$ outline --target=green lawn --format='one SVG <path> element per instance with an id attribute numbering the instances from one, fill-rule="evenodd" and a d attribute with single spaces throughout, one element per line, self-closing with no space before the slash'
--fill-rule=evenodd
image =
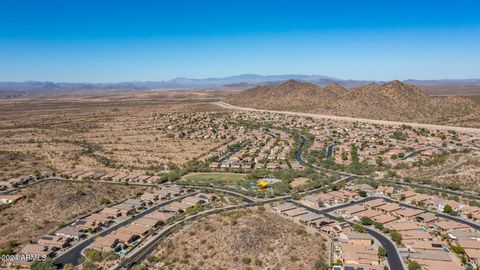
<path id="1" fill-rule="evenodd" d="M 247 186 L 249 185 L 249 181 L 245 179 L 246 174 L 228 173 L 196 173 L 187 175 L 182 178 L 183 181 L 204 185 L 212 184 L 217 185 L 228 185 Z"/>

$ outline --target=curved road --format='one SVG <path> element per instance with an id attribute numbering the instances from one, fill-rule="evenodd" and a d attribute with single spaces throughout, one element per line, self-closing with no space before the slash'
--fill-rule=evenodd
<path id="1" fill-rule="evenodd" d="M 255 202 L 256 199 L 252 197 L 245 195 L 237 191 L 229 189 L 224 187 L 218 186 L 206 186 L 202 185 L 184 184 L 179 183 L 176 185 L 183 186 L 189 188 L 203 189 L 212 190 L 222 191 L 222 192 L 230 194 L 235 196 L 242 197 L 246 202 L 251 203 Z"/>
<path id="2" fill-rule="evenodd" d="M 471 199 L 480 200 L 480 195 L 476 195 L 474 194 L 457 191 L 434 187 L 429 185 L 421 185 L 421 184 L 405 182 L 400 179 L 394 179 L 390 181 L 395 184 L 413 187 L 419 188 L 423 188 L 445 193 L 452 195 L 455 195 Z M 307 163 L 303 158 L 302 155 L 306 141 L 306 138 L 300 134 L 301 141 L 299 146 L 295 152 L 295 159 L 301 164 L 305 166 L 311 166 L 317 169 L 322 169 L 315 165 Z M 345 181 L 349 181 L 354 179 L 358 177 L 367 178 L 365 179 L 375 180 L 371 177 L 366 175 L 360 175 L 327 169 L 324 168 L 324 170 L 335 172 L 339 174 L 348 177 L 343 180 Z"/>
<path id="3" fill-rule="evenodd" d="M 193 221 L 203 217 L 219 213 L 226 211 L 249 207 L 253 206 L 253 203 L 248 203 L 244 204 L 226 207 L 217 209 L 213 209 L 190 216 L 189 216 L 184 219 L 171 224 L 159 231 L 157 235 L 142 246 L 135 249 L 130 253 L 127 254 L 125 262 L 115 266 L 110 269 L 111 270 L 129 269 L 135 264 L 145 259 L 151 253 L 156 249 L 158 245 L 162 243 L 164 239 L 173 233 L 179 226 L 183 226 L 189 221 Z"/>
<path id="4" fill-rule="evenodd" d="M 134 217 L 125 220 L 111 226 L 105 229 L 97 234 L 93 235 L 87 239 L 75 246 L 71 248 L 57 257 L 55 259 L 56 264 L 63 265 L 69 263 L 75 266 L 79 264 L 79 259 L 81 258 L 81 254 L 82 250 L 92 244 L 97 236 L 105 236 L 115 230 L 130 223 L 135 220 L 144 216 L 156 210 L 161 207 L 166 205 L 174 201 L 180 200 L 188 196 L 194 195 L 196 192 L 185 195 L 169 200 L 165 201 L 146 210 L 138 214 Z"/>
<path id="5" fill-rule="evenodd" d="M 405 270 L 403 262 L 397 248 L 393 242 L 389 238 L 373 229 L 366 227 L 367 233 L 373 237 L 384 247 L 387 252 L 387 259 L 389 266 L 390 270 Z M 312 212 L 323 215 L 335 221 L 336 217 L 330 214 L 330 212 L 340 208 L 346 207 L 342 205 L 338 207 L 334 207 L 326 209 L 316 209 L 294 201 L 289 201 L 307 209 Z M 345 221 L 351 225 L 356 224 L 349 221 Z M 364 201 L 376 199 L 374 198 L 368 198 Z"/>
<path id="6" fill-rule="evenodd" d="M 299 147 L 296 149 L 295 154 L 295 159 L 301 164 L 305 166 L 310 166 L 316 169 L 322 169 L 327 171 L 334 172 L 340 175 L 348 177 L 344 180 L 348 181 L 352 180 L 357 177 L 358 177 L 358 175 L 341 171 L 336 171 L 331 169 L 321 168 L 313 164 L 308 163 L 304 160 L 302 154 L 303 156 L 304 148 L 307 140 L 304 135 L 300 135 L 300 142 Z"/>
<path id="7" fill-rule="evenodd" d="M 81 252 L 94 242 L 95 237 L 100 236 L 105 236 L 117 229 L 130 223 L 135 220 L 144 216 L 174 201 L 180 200 L 186 197 L 194 195 L 199 192 L 194 192 L 169 200 L 165 201 L 146 210 L 129 219 L 122 221 L 119 223 L 115 224 L 92 236 L 58 256 L 55 259 L 56 264 L 63 265 L 69 263 L 75 266 L 79 264 L 78 262 L 81 257 Z M 243 198 L 248 203 L 245 204 L 227 207 L 223 211 L 229 210 L 242 207 L 251 206 L 255 204 L 255 202 L 252 198 L 238 192 L 219 187 L 209 187 L 201 186 L 201 188 L 216 190 Z M 216 213 L 222 211 L 221 209 L 213 209 L 216 211 L 205 212 L 187 218 L 177 223 L 181 224 L 185 221 L 192 219 L 192 217 L 197 218 L 203 215 Z M 168 236 L 173 228 L 162 233 L 163 236 Z M 200 188 L 200 186 L 194 186 L 184 185 L 187 187 L 193 187 Z M 269 202 L 271 200 L 265 200 L 265 202 Z M 140 249 L 144 251 L 144 248 Z"/>
<path id="8" fill-rule="evenodd" d="M 164 239 L 170 235 L 180 226 L 185 225 L 187 221 L 192 221 L 198 219 L 198 218 L 231 210 L 253 206 L 257 204 L 265 204 L 280 200 L 286 200 L 291 201 L 289 195 L 279 197 L 256 200 L 251 200 L 244 204 L 215 209 L 193 215 L 177 222 L 169 225 L 161 230 L 156 236 L 141 246 L 138 247 L 127 255 L 127 259 L 123 264 L 115 266 L 112 270 L 129 269 L 135 264 L 145 259 L 150 253 L 154 251 L 157 246 L 162 243 Z M 380 242 L 384 247 L 389 255 L 387 259 L 392 270 L 404 270 L 401 258 L 395 245 L 386 237 L 380 233 L 374 230 L 367 228 L 367 232 Z M 296 202 L 292 201 L 313 212 L 322 214 L 330 218 L 335 219 L 335 217 L 328 213 L 339 208 L 345 207 L 345 205 L 336 206 L 331 208 L 320 210 L 312 208 Z M 363 201 L 376 199 L 378 197 L 372 197 L 370 198 L 365 198 Z M 326 187 L 322 187 L 309 192 L 317 191 Z M 215 187 L 209 187 L 212 189 L 218 189 Z M 244 195 L 240 197 L 249 198 Z M 221 192 L 224 188 L 219 188 Z"/>

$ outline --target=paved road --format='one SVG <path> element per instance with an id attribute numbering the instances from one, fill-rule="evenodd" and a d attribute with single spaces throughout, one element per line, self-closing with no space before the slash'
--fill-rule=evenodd
<path id="1" fill-rule="evenodd" d="M 6 195 L 11 194 L 17 191 L 17 190 L 21 190 L 21 189 L 41 183 L 49 179 L 41 179 L 24 185 L 21 185 L 15 188 L 2 191 L 0 191 L 0 195 Z"/>
<path id="2" fill-rule="evenodd" d="M 415 183 L 411 183 L 399 180 L 393 180 L 392 182 L 399 185 L 408 186 L 417 188 L 421 188 L 429 190 L 434 190 L 440 192 L 446 193 L 452 195 L 454 195 L 471 199 L 478 200 L 480 201 L 480 195 L 477 195 L 469 193 L 458 191 L 451 190 L 434 187 L 430 185 L 424 185 Z"/>
<path id="3" fill-rule="evenodd" d="M 474 222 L 469 220 L 463 219 L 459 217 L 455 217 L 444 213 L 441 213 L 412 205 L 397 201 L 392 199 L 388 197 L 378 196 L 372 196 L 364 198 L 355 201 L 356 204 L 365 202 L 377 199 L 382 199 L 388 202 L 395 203 L 397 203 L 403 207 L 407 208 L 416 209 L 436 214 L 437 216 L 464 224 L 469 226 L 477 230 L 480 230 L 480 224 Z M 347 206 L 349 205 L 347 204 L 342 204 L 344 205 L 340 205 L 332 207 L 327 209 L 328 212 L 331 212 Z"/>
<path id="4" fill-rule="evenodd" d="M 348 122 L 360 122 L 364 123 L 377 124 L 389 126 L 395 126 L 408 125 L 414 127 L 424 128 L 436 130 L 440 130 L 447 131 L 451 130 L 459 132 L 470 133 L 476 134 L 480 133 L 480 128 L 472 128 L 453 126 L 438 125 L 407 122 L 390 121 L 373 119 L 358 118 L 337 116 L 317 114 L 311 113 L 305 113 L 285 111 L 264 110 L 251 108 L 241 107 L 236 106 L 223 102 L 215 102 L 214 104 L 221 107 L 235 110 L 252 111 L 273 113 L 296 116 L 309 117 L 319 119 L 329 119 Z"/>
<path id="5" fill-rule="evenodd" d="M 164 228 L 154 237 L 150 239 L 142 246 L 135 249 L 131 252 L 127 254 L 125 263 L 116 266 L 111 268 L 111 270 L 129 269 L 136 263 L 140 262 L 146 258 L 150 254 L 163 242 L 165 238 L 172 234 L 179 226 L 184 226 L 187 222 L 196 220 L 202 217 L 220 213 L 225 211 L 229 211 L 242 208 L 250 207 L 254 205 L 254 203 L 246 203 L 239 205 L 231 206 L 215 209 L 213 209 L 193 215 L 169 225 Z"/>
<path id="6" fill-rule="evenodd" d="M 246 195 L 234 190 L 226 188 L 227 187 L 215 186 L 196 185 L 192 184 L 182 184 L 178 183 L 177 185 L 180 185 L 186 187 L 201 189 L 205 189 L 216 190 L 236 196 L 241 197 L 247 202 L 251 203 L 255 201 L 256 199 L 252 197 Z"/>
<path id="7" fill-rule="evenodd" d="M 459 217 L 455 217 L 447 214 L 429 210 L 423 208 L 408 204 L 396 201 L 389 198 L 379 197 L 376 198 L 382 198 L 386 200 L 386 201 L 399 203 L 402 207 L 417 209 L 433 213 L 440 217 L 454 221 L 467 225 L 475 229 L 480 231 L 480 224 L 474 222 L 469 220 L 463 219 Z"/>
<path id="8" fill-rule="evenodd" d="M 333 153 L 333 149 L 334 145 L 333 142 L 331 145 L 330 143 L 327 147 L 326 152 L 326 158 L 328 158 L 332 157 Z"/>
<path id="9" fill-rule="evenodd" d="M 238 110 L 269 112 L 290 115 L 305 116 L 315 118 L 319 118 L 334 119 L 348 121 L 354 121 L 371 123 L 376 122 L 380 124 L 397 126 L 404 124 L 416 127 L 423 127 L 432 129 L 447 130 L 452 130 L 469 133 L 480 133 L 480 129 L 476 128 L 470 128 L 423 124 L 398 122 L 356 118 L 342 117 L 311 114 L 277 111 L 253 109 L 253 108 L 238 107 L 224 102 L 215 102 L 216 105 L 226 108 Z M 475 195 L 447 190 L 423 185 L 402 182 L 398 180 L 392 181 L 397 184 L 406 185 L 423 188 L 427 188 L 446 193 L 466 197 L 472 199 L 480 200 L 480 195 Z M 299 148 L 295 151 L 295 159 L 305 166 L 308 166 L 309 164 L 304 161 L 302 157 L 303 149 L 306 139 L 302 136 Z M 343 172 L 333 171 L 343 175 L 348 176 L 352 176 L 353 178 L 360 177 L 359 175 Z M 316 169 L 322 169 L 315 165 L 310 165 Z M 365 178 L 372 179 L 371 177 L 365 176 L 360 176 Z"/>
<path id="10" fill-rule="evenodd" d="M 225 208 L 214 209 L 194 215 L 188 217 L 175 223 L 171 224 L 159 231 L 156 236 L 137 248 L 127 255 L 128 260 L 124 264 L 115 266 L 112 270 L 129 269 L 135 264 L 143 260 L 158 247 L 158 245 L 162 243 L 164 239 L 173 233 L 178 226 L 183 226 L 188 221 L 192 221 L 202 217 L 236 209 L 254 206 L 260 204 L 265 204 L 281 200 L 285 200 L 290 201 L 291 196 L 288 195 L 277 197 L 254 200 L 250 200 L 246 203 L 239 205 L 224 207 Z M 386 248 L 387 252 L 391 252 L 393 254 L 398 254 L 395 246 L 390 240 L 374 230 L 368 229 L 370 234 L 374 237 Z M 321 210 L 302 205 L 304 207 L 314 212 L 320 213 L 333 219 L 336 217 L 328 213 L 340 208 L 345 207 L 345 205 L 341 205 Z M 396 265 L 398 262 L 393 255 L 389 259 L 389 264 Z M 303 193 L 305 194 L 313 192 L 317 192 L 327 187 L 321 187 L 316 189 L 305 192 Z M 390 266 L 390 269 L 395 270 L 404 270 L 403 265 L 401 268 L 397 268 Z M 363 201 L 376 199 L 376 197 L 366 198 Z M 225 191 L 221 186 L 218 190 Z M 209 187 L 212 189 L 217 189 L 217 187 Z M 231 192 L 230 190 L 226 190 L 226 192 Z M 402 262 L 400 259 L 400 266 Z M 337 180 L 342 181 L 343 179 Z"/>
<path id="11" fill-rule="evenodd" d="M 55 260 L 57 264 L 62 265 L 69 263 L 73 264 L 74 266 L 78 265 L 78 261 L 81 256 L 81 252 L 87 247 L 93 243 L 94 239 L 93 236 L 74 247 L 73 247 L 64 253 L 58 256 Z M 132 218 L 113 225 L 97 234 L 97 235 L 101 236 L 105 236 L 115 230 L 130 223 L 135 220 L 143 216 L 156 210 L 161 207 L 166 205 L 174 201 L 180 200 L 188 196 L 193 195 L 198 192 L 193 193 L 169 200 L 152 207 L 143 212 L 138 214 Z M 200 186 L 184 185 L 188 187 L 203 188 L 217 190 L 230 194 L 241 197 L 250 205 L 254 205 L 255 201 L 254 199 L 250 197 L 235 191 L 230 190 L 222 187 L 210 187 Z M 169 234 L 171 230 L 164 231 L 165 236 Z M 278 200 L 281 198 L 275 198 Z M 185 221 L 189 219 L 185 219 Z"/>
<path id="12" fill-rule="evenodd" d="M 229 152 L 224 155 L 217 160 L 217 162 L 222 162 L 229 158 L 232 155 L 239 151 L 245 144 L 242 144 L 230 150 L 229 151 Z"/>
<path id="13" fill-rule="evenodd" d="M 161 207 L 166 205 L 174 201 L 180 200 L 188 196 L 195 194 L 194 192 L 189 194 L 185 195 L 169 200 L 165 201 L 146 210 L 129 219 L 123 221 L 113 225 L 110 227 L 105 229 L 99 233 L 85 240 L 76 246 L 70 249 L 64 253 L 54 259 L 57 265 L 63 265 L 69 263 L 75 266 L 79 264 L 78 262 L 81 257 L 82 250 L 92 244 L 96 236 L 105 236 L 115 230 L 119 229 L 119 228 L 128 224 L 135 220 L 136 220 L 156 210 Z"/>
<path id="14" fill-rule="evenodd" d="M 403 262 L 397 248 L 393 242 L 389 238 L 378 232 L 370 228 L 366 228 L 368 234 L 369 234 L 380 242 L 380 244 L 384 247 L 388 254 L 387 259 L 389 266 L 390 270 L 405 270 Z M 330 212 L 340 208 L 346 207 L 342 205 L 338 207 L 333 207 L 326 209 L 316 209 L 297 202 L 291 201 L 290 202 L 294 203 L 302 207 L 307 209 L 312 212 L 323 215 L 331 219 L 336 219 L 336 217 L 330 214 Z M 353 222 L 345 221 L 353 225 Z M 373 200 L 369 198 L 365 200 Z"/>
<path id="15" fill-rule="evenodd" d="M 480 230 L 480 224 L 476 223 L 472 221 L 448 215 L 449 214 L 440 213 L 412 205 L 396 201 L 392 199 L 387 197 L 377 196 L 368 197 L 363 199 L 358 200 L 354 203 L 360 203 L 369 201 L 381 198 L 385 200 L 385 201 L 399 203 L 403 207 L 414 209 L 422 210 L 428 212 L 433 213 L 442 218 L 458 222 L 466 225 L 476 230 Z M 387 246 L 385 246 L 381 239 L 376 237 L 375 234 L 380 234 L 372 229 L 370 234 L 379 240 L 386 249 L 388 254 L 391 254 L 393 251 L 389 244 L 393 244 L 388 238 Z M 327 212 L 331 212 L 349 205 L 340 205 L 326 209 Z M 389 259 L 389 264 L 392 265 L 392 264 L 397 265 L 396 259 L 391 259 L 395 261 L 390 262 L 390 257 Z M 322 210 L 316 210 L 320 212 L 325 215 L 325 212 Z M 397 251 L 396 247 L 394 251 Z"/>
<path id="16" fill-rule="evenodd" d="M 428 185 L 424 185 L 413 183 L 405 182 L 400 179 L 396 179 L 389 181 L 392 183 L 413 187 L 419 188 L 423 188 L 445 193 L 452 195 L 455 195 L 463 197 L 480 201 L 480 195 L 473 194 L 461 192 L 445 189 L 435 187 Z M 300 163 L 305 166 L 311 166 L 316 169 L 323 169 L 313 164 L 309 164 L 303 159 L 302 155 L 306 141 L 306 138 L 303 136 L 301 136 L 301 141 L 299 146 L 295 152 L 295 159 Z M 372 180 L 375 179 L 371 177 L 366 175 L 359 175 L 338 171 L 322 168 L 325 170 L 338 173 L 340 175 L 349 177 L 344 180 L 346 181 L 350 181 L 356 178 L 360 177 Z"/>
<path id="17" fill-rule="evenodd" d="M 360 176 L 355 174 L 339 171 L 331 170 L 332 169 L 320 168 L 319 166 L 312 164 L 307 163 L 303 158 L 304 146 L 305 148 L 307 138 L 305 136 L 301 135 L 300 136 L 300 143 L 298 147 L 295 152 L 295 159 L 301 164 L 305 166 L 310 166 L 316 169 L 320 170 L 324 170 L 336 173 L 343 176 L 349 177 L 348 180 L 352 180 L 356 178 Z"/>

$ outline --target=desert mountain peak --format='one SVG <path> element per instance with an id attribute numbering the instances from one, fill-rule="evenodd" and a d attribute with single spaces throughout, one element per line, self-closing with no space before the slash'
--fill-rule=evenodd
<path id="1" fill-rule="evenodd" d="M 437 113 L 439 117 L 447 111 L 451 114 L 458 112 L 469 106 L 474 106 L 467 100 L 463 99 L 453 100 L 429 96 L 421 89 L 414 85 L 401 82 L 397 80 L 381 84 L 370 83 L 363 86 L 348 90 L 337 83 L 333 83 L 323 88 L 311 83 L 293 80 L 288 80 L 281 84 L 264 86 L 248 89 L 228 97 L 227 102 L 240 106 L 267 109 L 323 113 L 324 114 L 379 119 L 414 120 L 428 118 Z"/>
<path id="2" fill-rule="evenodd" d="M 344 94 L 348 92 L 348 89 L 340 85 L 336 82 L 333 82 L 324 88 L 325 90 L 338 94 Z"/>

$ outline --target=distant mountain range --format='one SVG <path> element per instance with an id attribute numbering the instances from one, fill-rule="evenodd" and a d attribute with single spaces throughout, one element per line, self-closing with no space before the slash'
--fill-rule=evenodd
<path id="1" fill-rule="evenodd" d="M 414 85 L 396 81 L 381 84 L 371 83 L 350 89 L 344 87 L 337 83 L 332 83 L 324 88 L 312 83 L 290 80 L 280 84 L 260 86 L 238 92 L 233 93 L 227 98 L 226 102 L 239 106 L 263 109 L 319 113 L 321 114 L 385 120 L 446 124 L 465 126 L 479 126 L 478 120 L 480 116 L 480 108 L 470 99 L 455 96 L 441 97 L 432 97 L 423 90 Z"/>
<path id="2" fill-rule="evenodd" d="M 276 84 L 291 80 L 309 82 L 323 87 L 335 82 L 340 85 L 347 88 L 356 87 L 370 83 L 385 83 L 382 81 L 358 80 L 345 80 L 337 78 L 319 75 L 302 75 L 294 74 L 265 76 L 253 74 L 243 74 L 241 75 L 218 78 L 195 79 L 187 78 L 177 78 L 166 81 L 139 81 L 115 83 L 81 83 L 28 81 L 24 82 L 0 82 L 0 91 L 6 91 L 13 92 L 17 91 L 24 92 L 28 92 L 45 91 L 50 93 L 54 92 L 85 91 L 128 91 L 143 90 L 166 89 L 198 89 L 221 88 L 246 88 L 258 85 L 265 85 Z M 405 83 L 420 85 L 452 85 L 457 84 L 480 85 L 480 79 L 468 79 L 464 80 L 406 80 Z"/>

